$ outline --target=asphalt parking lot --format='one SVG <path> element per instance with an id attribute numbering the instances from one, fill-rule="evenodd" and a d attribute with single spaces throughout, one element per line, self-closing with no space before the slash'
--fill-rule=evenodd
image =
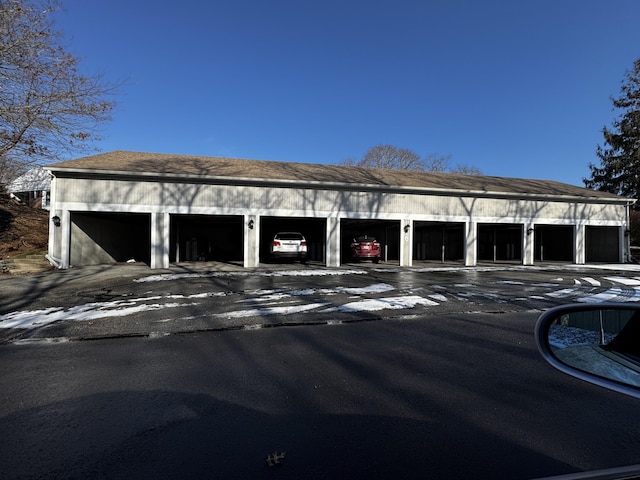
<path id="1" fill-rule="evenodd" d="M 151 270 L 144 264 L 127 264 L 75 268 L 22 276 L 0 275 L 0 342 L 38 340 L 60 341 L 127 336 L 150 336 L 199 331 L 342 322 L 368 321 L 391 317 L 471 312 L 540 311 L 558 304 L 579 301 L 638 301 L 638 265 L 589 266 L 551 265 L 540 267 L 525 267 L 517 265 L 485 265 L 467 268 L 453 265 L 416 266 L 402 269 L 395 265 L 351 264 L 335 269 L 312 264 L 270 264 L 249 270 L 233 264 L 193 263 L 162 270 Z"/>
<path id="2" fill-rule="evenodd" d="M 196 265 L 157 271 L 141 265 L 81 268 L 22 277 L 0 276 L 1 391 L 0 414 L 0 470 L 9 478 L 203 478 L 213 472 L 221 478 L 423 478 L 426 471 L 434 478 L 529 478 L 638 463 L 637 401 L 566 376 L 545 364 L 536 349 L 532 328 L 539 313 L 552 306 L 579 301 L 639 301 L 639 270 L 628 267 L 577 268 L 569 265 L 532 268 L 509 265 L 465 268 L 350 265 L 333 269 L 292 264 L 268 266 L 250 271 L 231 265 Z M 270 470 L 264 459 L 274 451 L 287 453 L 282 469 Z"/>

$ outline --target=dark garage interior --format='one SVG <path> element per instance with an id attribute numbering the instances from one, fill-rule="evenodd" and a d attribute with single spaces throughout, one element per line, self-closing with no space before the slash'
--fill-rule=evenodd
<path id="1" fill-rule="evenodd" d="M 464 261 L 464 223 L 423 222 L 414 222 L 413 260 L 441 261 L 439 262 L 452 261 Z"/>
<path id="2" fill-rule="evenodd" d="M 193 215 L 171 215 L 170 228 L 170 259 L 175 262 L 194 261 L 220 261 L 224 262 L 243 261 L 243 216 Z"/>
<path id="3" fill-rule="evenodd" d="M 150 214 L 120 213 L 88 213 L 72 212 L 71 221 L 73 225 L 70 256 L 71 264 L 86 265 L 124 262 L 132 260 L 150 264 Z M 88 237 L 91 241 L 84 241 L 83 237 Z"/>
<path id="4" fill-rule="evenodd" d="M 586 262 L 611 262 L 615 263 L 619 261 L 618 255 L 619 233 L 619 227 L 586 226 Z"/>
<path id="5" fill-rule="evenodd" d="M 547 261 L 561 261 L 572 262 L 574 255 L 574 227 L 571 225 L 567 226 L 549 225 L 536 225 L 534 237 L 534 261 L 542 262 Z"/>
<path id="6" fill-rule="evenodd" d="M 478 224 L 478 261 L 522 261 L 522 232 L 523 226 L 520 224 Z"/>

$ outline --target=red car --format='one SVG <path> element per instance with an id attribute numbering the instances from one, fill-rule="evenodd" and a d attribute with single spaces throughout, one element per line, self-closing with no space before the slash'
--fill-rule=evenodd
<path id="1" fill-rule="evenodd" d="M 374 236 L 366 235 L 362 235 L 353 239 L 351 245 L 351 255 L 353 259 L 370 259 L 375 263 L 379 262 L 381 255 L 381 246 Z"/>

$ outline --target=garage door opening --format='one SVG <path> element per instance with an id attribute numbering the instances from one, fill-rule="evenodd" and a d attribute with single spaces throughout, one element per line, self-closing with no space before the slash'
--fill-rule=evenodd
<path id="1" fill-rule="evenodd" d="M 587 226 L 585 231 L 586 239 L 586 262 L 597 262 L 616 263 L 620 261 L 619 246 L 619 236 L 620 232 L 618 227 L 609 227 Z"/>
<path id="2" fill-rule="evenodd" d="M 502 261 L 522 261 L 522 236 L 523 226 L 520 224 L 509 225 L 501 224 L 478 224 L 478 260 L 495 262 Z"/>
<path id="3" fill-rule="evenodd" d="M 534 261 L 540 262 L 549 261 L 561 261 L 572 262 L 574 255 L 574 226 L 535 225 L 534 238 Z"/>
<path id="4" fill-rule="evenodd" d="M 266 263 L 282 260 L 271 259 L 271 245 L 276 234 L 280 232 L 297 232 L 301 234 L 305 237 L 307 244 L 307 261 L 324 263 L 326 256 L 326 219 L 322 218 L 282 217 L 269 217 L 265 216 L 260 218 L 260 229 L 259 262 Z"/>
<path id="5" fill-rule="evenodd" d="M 189 215 L 171 215 L 170 228 L 170 259 L 177 263 L 183 262 L 202 261 L 242 262 L 244 257 L 243 242 L 243 216 Z"/>
<path id="6" fill-rule="evenodd" d="M 437 261 L 442 262 L 464 262 L 464 223 L 414 222 L 413 253 L 413 260 Z"/>
<path id="7" fill-rule="evenodd" d="M 151 247 L 150 236 L 150 214 L 110 213 L 97 213 L 71 212 L 71 232 L 70 265 L 75 266 L 109 264 L 132 261 L 150 264 Z"/>
<path id="8" fill-rule="evenodd" d="M 354 256 L 351 246 L 354 240 L 366 235 L 369 238 L 374 238 L 380 243 L 381 249 L 381 261 L 391 263 L 395 263 L 399 265 L 400 253 L 400 221 L 341 219 L 340 223 L 341 233 L 341 243 L 340 248 L 341 264 L 359 262 L 360 260 Z"/>

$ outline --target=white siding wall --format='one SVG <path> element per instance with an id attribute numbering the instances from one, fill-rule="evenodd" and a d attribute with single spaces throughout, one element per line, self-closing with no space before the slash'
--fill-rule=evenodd
<path id="1" fill-rule="evenodd" d="M 129 182 L 110 180 L 63 179 L 57 178 L 56 208 L 80 211 L 112 211 L 217 214 L 246 214 L 320 217 L 345 216 L 352 218 L 397 218 L 401 216 L 415 220 L 434 221 L 466 221 L 473 217 L 478 222 L 499 222 L 520 223 L 535 220 L 531 223 L 615 225 L 625 221 L 625 209 L 623 205 L 491 198 L 468 198 L 451 196 L 321 190 L 293 188 L 273 188 L 249 186 L 192 185 L 175 183 Z"/>

